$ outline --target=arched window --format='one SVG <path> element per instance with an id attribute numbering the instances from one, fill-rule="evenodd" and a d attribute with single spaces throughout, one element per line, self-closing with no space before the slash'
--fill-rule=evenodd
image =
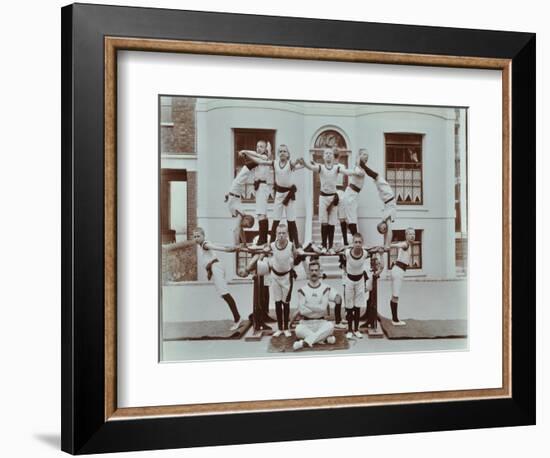
<path id="1" fill-rule="evenodd" d="M 340 133 L 332 129 L 327 130 L 319 134 L 315 141 L 314 145 L 314 149 L 329 148 L 335 147 L 341 149 L 347 149 L 346 142 L 344 138 Z"/>

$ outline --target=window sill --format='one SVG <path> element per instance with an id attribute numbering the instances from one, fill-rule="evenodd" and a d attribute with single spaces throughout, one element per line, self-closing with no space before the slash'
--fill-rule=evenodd
<path id="1" fill-rule="evenodd" d="M 164 152 L 160 155 L 162 159 L 186 159 L 193 160 L 198 158 L 198 155 L 194 152 L 176 152 L 178 153 L 170 152 Z"/>
<path id="2" fill-rule="evenodd" d="M 404 211 L 407 212 L 411 212 L 415 211 L 420 212 L 430 212 L 428 211 L 430 210 L 423 205 L 414 206 L 416 205 L 405 205 L 407 206 L 401 205 L 397 205 L 397 211 L 400 212 Z"/>

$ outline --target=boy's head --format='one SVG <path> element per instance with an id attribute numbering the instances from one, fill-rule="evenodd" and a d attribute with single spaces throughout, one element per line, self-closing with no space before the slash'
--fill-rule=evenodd
<path id="1" fill-rule="evenodd" d="M 411 227 L 410 227 L 406 229 L 405 233 L 405 237 L 407 241 L 411 242 L 415 240 L 415 229 Z"/>
<path id="2" fill-rule="evenodd" d="M 386 221 L 382 221 L 377 224 L 377 229 L 380 234 L 386 234 L 386 233 L 388 229 L 387 223 Z"/>
<path id="3" fill-rule="evenodd" d="M 280 145 L 278 150 L 279 158 L 283 160 L 284 161 L 288 160 L 290 157 L 290 153 L 289 149 L 287 145 L 281 144 L 283 145 Z"/>
<path id="4" fill-rule="evenodd" d="M 256 147 L 256 152 L 259 154 L 267 154 L 267 144 L 265 140 L 258 140 Z"/>
<path id="5" fill-rule="evenodd" d="M 362 248 L 363 246 L 363 236 L 361 235 L 362 234 L 358 232 L 354 234 L 353 237 L 352 243 L 354 248 Z"/>
<path id="6" fill-rule="evenodd" d="M 193 240 L 197 243 L 201 243 L 203 242 L 205 238 L 205 234 L 204 229 L 200 227 L 196 227 L 193 231 L 193 236 L 192 234 Z"/>
<path id="7" fill-rule="evenodd" d="M 324 150 L 323 156 L 325 163 L 326 163 L 330 164 L 334 162 L 335 155 L 333 149 L 329 148 L 328 148 Z"/>
<path id="8" fill-rule="evenodd" d="M 288 229 L 286 224 L 280 224 L 277 228 L 276 232 L 276 236 L 277 240 L 283 242 L 288 240 Z"/>
<path id="9" fill-rule="evenodd" d="M 255 222 L 254 216 L 247 214 L 245 215 L 243 215 L 241 221 L 241 227 L 246 228 L 250 228 L 254 226 L 254 222 Z"/>

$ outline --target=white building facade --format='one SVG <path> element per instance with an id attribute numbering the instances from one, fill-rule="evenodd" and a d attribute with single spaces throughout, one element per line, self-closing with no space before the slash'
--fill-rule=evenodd
<path id="1" fill-rule="evenodd" d="M 195 103 L 195 151 L 189 154 L 161 150 L 161 168 L 195 172 L 196 190 L 196 209 L 186 208 L 184 213 L 191 214 L 196 210 L 196 224 L 204 229 L 209 240 L 230 244 L 232 222 L 224 198 L 239 166 L 235 153 L 241 143 L 262 135 L 272 138 L 274 154 L 281 143 L 290 148 L 292 160 L 301 157 L 308 159 L 319 149 L 319 142 L 334 141 L 347 152 L 347 164 L 351 167 L 355 163 L 359 149 L 366 148 L 369 153 L 368 167 L 384 176 L 393 187 L 398 201 L 397 217 L 393 227 L 396 240 L 407 227 L 414 227 L 420 244 L 414 257 L 415 262 L 406 276 L 430 279 L 452 279 L 465 276 L 467 237 L 467 113 L 465 109 L 384 105 L 342 104 L 330 103 L 200 98 Z M 301 242 L 316 238 L 315 180 L 311 171 L 306 169 L 295 172 L 297 223 Z M 375 226 L 380 220 L 382 207 L 373 180 L 367 178 L 359 199 L 359 231 L 363 234 L 366 245 L 381 245 L 383 241 Z M 236 279 L 237 262 L 234 254 L 221 254 L 229 278 Z M 244 202 L 245 212 L 255 214 L 255 205 L 253 200 Z M 411 151 L 416 153 L 417 162 L 410 161 Z M 198 280 L 203 280 L 203 272 L 198 272 Z"/>

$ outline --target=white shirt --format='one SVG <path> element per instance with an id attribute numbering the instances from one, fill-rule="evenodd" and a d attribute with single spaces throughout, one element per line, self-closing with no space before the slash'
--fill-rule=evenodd
<path id="1" fill-rule="evenodd" d="M 202 268 L 206 268 L 206 267 L 209 263 L 215 259 L 217 259 L 215 252 L 207 247 L 208 241 L 204 241 L 198 245 L 199 255 L 199 257 L 201 261 Z"/>
<path id="2" fill-rule="evenodd" d="M 275 173 L 275 181 L 279 186 L 287 188 L 292 186 L 292 169 L 289 160 L 282 168 L 280 165 L 280 161 L 275 161 L 273 165 Z"/>
<path id="3" fill-rule="evenodd" d="M 358 275 L 363 273 L 365 269 L 365 262 L 368 258 L 368 252 L 364 249 L 362 249 L 362 253 L 358 259 L 352 254 L 353 248 L 349 248 L 345 250 L 346 262 L 346 273 L 353 275 Z"/>
<path id="4" fill-rule="evenodd" d="M 320 283 L 317 287 L 313 287 L 308 283 L 298 290 L 299 303 L 298 308 L 299 313 L 304 317 L 313 319 L 328 316 L 327 308 L 330 301 L 334 302 L 337 296 L 337 292 L 324 283 Z"/>
<path id="5" fill-rule="evenodd" d="M 319 164 L 320 182 L 320 187 L 321 191 L 328 194 L 332 194 L 336 193 L 337 187 L 337 180 L 338 174 L 340 170 L 341 165 L 333 163 L 331 168 L 327 168 L 324 164 Z"/>
<path id="6" fill-rule="evenodd" d="M 230 188 L 230 192 L 239 196 L 243 194 L 244 190 L 244 186 L 249 180 L 252 172 L 245 164 L 239 171 L 233 181 Z M 255 167 L 256 170 L 259 167 Z"/>
<path id="7" fill-rule="evenodd" d="M 271 268 L 280 273 L 284 273 L 288 272 L 292 269 L 294 264 L 293 249 L 293 243 L 288 240 L 286 246 L 282 249 L 277 247 L 277 242 L 272 242 L 271 245 L 272 255 L 270 258 L 270 264 Z"/>
<path id="8" fill-rule="evenodd" d="M 266 183 L 269 179 L 271 174 L 271 165 L 259 164 L 255 169 L 255 174 L 254 176 L 255 180 L 259 180 L 266 181 Z M 263 155 L 262 157 L 266 160 L 268 159 L 268 155 Z"/>
<path id="9" fill-rule="evenodd" d="M 401 262 L 408 266 L 410 265 L 411 254 L 412 250 L 412 245 L 406 241 L 402 243 L 406 243 L 407 247 L 405 248 L 398 248 L 398 252 L 397 261 Z"/>
<path id="10" fill-rule="evenodd" d="M 375 182 L 379 196 L 382 202 L 386 202 L 394 197 L 394 193 L 391 187 L 383 177 L 379 174 Z"/>
<path id="11" fill-rule="evenodd" d="M 364 184 L 365 176 L 366 175 L 364 171 L 361 167 L 357 166 L 356 165 L 353 171 L 354 173 L 358 173 L 362 176 L 359 176 L 351 175 L 349 179 L 349 184 L 353 184 L 353 185 L 358 187 L 361 190 Z"/>

